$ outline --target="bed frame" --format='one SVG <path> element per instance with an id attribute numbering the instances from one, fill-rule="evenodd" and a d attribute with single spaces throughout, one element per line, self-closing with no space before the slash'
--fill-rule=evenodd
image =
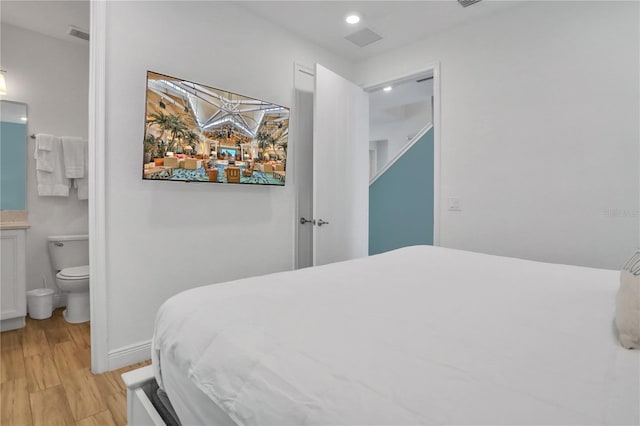
<path id="1" fill-rule="evenodd" d="M 127 388 L 127 424 L 131 426 L 166 426 L 166 424 L 154 406 L 151 401 L 151 393 L 156 386 L 152 365 L 149 365 L 144 367 L 124 373 L 121 376 Z"/>

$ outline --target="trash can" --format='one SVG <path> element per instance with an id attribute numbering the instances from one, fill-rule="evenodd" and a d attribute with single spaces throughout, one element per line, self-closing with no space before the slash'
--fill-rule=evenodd
<path id="1" fill-rule="evenodd" d="M 52 317 L 54 289 L 41 288 L 28 291 L 27 294 L 27 303 L 29 316 L 33 319 L 46 319 Z"/>

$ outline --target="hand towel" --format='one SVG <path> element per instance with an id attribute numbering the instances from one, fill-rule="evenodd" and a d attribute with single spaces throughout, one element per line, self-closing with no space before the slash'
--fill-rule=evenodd
<path id="1" fill-rule="evenodd" d="M 53 152 L 54 142 L 57 138 L 55 136 L 46 134 L 38 134 L 36 137 L 34 154 L 34 158 L 36 161 L 36 170 L 39 170 L 47 172 L 53 172 L 55 164 L 55 155 Z"/>
<path id="2" fill-rule="evenodd" d="M 62 147 L 65 170 L 65 176 L 68 178 L 81 178 L 85 177 L 85 166 L 86 158 L 85 151 L 87 151 L 87 141 L 81 138 L 62 136 Z"/>
<path id="3" fill-rule="evenodd" d="M 80 178 L 82 179 L 77 179 L 75 182 L 75 186 L 77 189 L 77 195 L 79 200 L 88 200 L 88 178 Z"/>
<path id="4" fill-rule="evenodd" d="M 84 151 L 84 166 L 83 173 L 84 177 L 80 178 L 74 178 L 74 186 L 77 190 L 77 195 L 79 200 L 88 200 L 88 176 L 89 178 L 88 169 L 88 148 L 86 140 L 85 143 L 86 148 Z"/>
<path id="5" fill-rule="evenodd" d="M 69 196 L 70 181 L 65 175 L 61 140 L 57 137 L 52 137 L 50 156 L 51 171 L 40 170 L 36 169 L 37 188 L 39 196 Z"/>

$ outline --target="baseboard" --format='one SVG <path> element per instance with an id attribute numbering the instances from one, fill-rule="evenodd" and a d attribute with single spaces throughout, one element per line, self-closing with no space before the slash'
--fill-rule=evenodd
<path id="1" fill-rule="evenodd" d="M 0 331 L 5 332 L 3 331 L 8 331 L 23 328 L 25 327 L 25 316 L 21 316 L 16 318 L 7 319 L 0 321 Z"/>
<path id="2" fill-rule="evenodd" d="M 130 345 L 110 351 L 108 354 L 108 370 L 112 370 L 116 369 L 150 359 L 151 357 L 151 340 L 148 341 L 140 342 L 136 344 Z"/>

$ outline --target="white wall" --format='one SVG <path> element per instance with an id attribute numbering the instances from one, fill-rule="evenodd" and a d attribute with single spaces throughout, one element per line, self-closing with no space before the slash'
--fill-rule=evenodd
<path id="1" fill-rule="evenodd" d="M 318 62 L 350 78 L 352 73 L 351 65 L 315 46 L 248 13 L 238 6 L 219 2 L 108 2 L 107 10 L 106 203 L 106 226 L 108 317 L 108 347 L 111 352 L 147 341 L 151 338 L 156 309 L 170 296 L 196 286 L 293 268 L 294 191 L 289 178 L 286 188 L 146 181 L 141 180 L 142 146 L 144 123 L 146 70 L 152 70 L 284 105 L 292 104 L 294 60 L 309 65 Z M 294 144 L 292 139 L 289 158 Z"/>
<path id="2" fill-rule="evenodd" d="M 383 169 L 410 141 L 416 134 L 432 121 L 433 114 L 431 100 L 433 93 L 433 79 L 417 84 L 414 78 L 409 81 L 394 85 L 393 90 L 387 93 L 381 90 L 371 93 L 369 97 L 370 111 L 370 131 L 369 135 L 371 149 L 377 148 L 377 170 Z M 382 141 L 386 141 L 387 149 L 379 149 Z"/>
<path id="3" fill-rule="evenodd" d="M 372 122 L 370 128 L 370 139 L 373 141 L 388 140 L 388 151 L 385 157 L 379 159 L 379 165 L 382 161 L 382 165 L 378 167 L 379 170 L 383 168 L 389 160 L 392 160 L 411 140 L 422 129 L 431 122 L 427 114 L 414 114 L 397 121 L 378 124 Z M 425 106 L 429 105 L 427 109 L 431 109 L 430 104 L 425 104 Z"/>
<path id="4" fill-rule="evenodd" d="M 381 170 L 385 167 L 390 158 L 389 151 L 389 141 L 386 139 L 379 139 L 375 140 L 371 140 L 369 146 L 371 150 L 375 150 L 376 154 L 376 159 L 375 170 L 369 172 L 372 178 Z M 370 135 L 373 134 L 373 130 L 370 128 Z"/>
<path id="5" fill-rule="evenodd" d="M 357 65 L 356 72 L 359 81 L 366 86 L 421 69 L 430 63 L 441 62 L 441 181 L 441 244 L 445 246 L 546 261 L 618 269 L 638 246 L 639 168 L 639 19 L 638 2 L 531 2 L 456 28 Z M 446 212 L 446 199 L 451 196 L 461 196 L 462 212 Z"/>
<path id="6" fill-rule="evenodd" d="M 4 99 L 27 103 L 28 107 L 28 132 L 87 137 L 88 123 L 89 46 L 68 42 L 3 23 L 1 29 L 1 56 L 2 68 L 7 71 L 6 75 L 8 94 Z M 87 202 L 78 200 L 76 191 L 72 189 L 69 197 L 39 197 L 36 190 L 35 165 L 33 158 L 34 140 L 29 138 L 27 158 L 27 201 L 28 217 L 31 227 L 27 232 L 27 289 L 43 287 L 43 276 L 50 286 L 55 286 L 55 279 L 47 251 L 46 237 L 50 235 L 71 234 L 86 234 L 88 230 L 88 211 Z"/>

